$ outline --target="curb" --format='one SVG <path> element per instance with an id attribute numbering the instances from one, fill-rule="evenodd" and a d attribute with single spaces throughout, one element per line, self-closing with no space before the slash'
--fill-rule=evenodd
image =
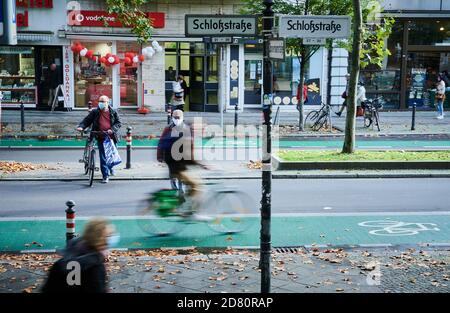
<path id="1" fill-rule="evenodd" d="M 69 178 L 44 177 L 40 178 L 0 178 L 0 182 L 5 181 L 64 181 L 87 181 L 87 178 Z M 110 182 L 115 181 L 128 181 L 153 180 L 157 181 L 162 180 L 168 180 L 170 177 L 127 177 L 111 178 L 110 176 Z M 202 177 L 202 179 L 207 180 L 224 180 L 247 179 L 260 179 L 262 175 L 254 176 L 220 176 Z M 93 181 L 100 181 L 100 179 Z"/>

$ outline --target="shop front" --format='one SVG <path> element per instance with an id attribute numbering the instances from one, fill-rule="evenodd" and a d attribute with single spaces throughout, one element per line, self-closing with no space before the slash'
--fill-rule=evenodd
<path id="1" fill-rule="evenodd" d="M 388 42 L 388 48 L 391 54 L 384 63 L 382 69 L 364 70 L 362 74 L 369 97 L 383 97 L 386 103 L 384 107 L 388 109 L 405 109 L 414 105 L 423 109 L 434 109 L 434 98 L 438 74 L 444 76 L 449 93 L 450 73 L 450 19 L 442 15 L 434 18 L 398 18 Z M 449 107 L 448 99 L 443 106 Z"/>

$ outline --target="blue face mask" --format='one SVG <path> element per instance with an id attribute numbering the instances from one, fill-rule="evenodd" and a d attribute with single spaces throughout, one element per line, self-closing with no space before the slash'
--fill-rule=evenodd
<path id="1" fill-rule="evenodd" d="M 104 102 L 99 102 L 98 104 L 98 108 L 102 110 L 105 109 L 106 105 L 106 103 Z"/>
<path id="2" fill-rule="evenodd" d="M 114 234 L 108 237 L 107 238 L 107 244 L 109 248 L 115 247 L 115 246 L 119 244 L 120 240 L 120 235 L 118 234 Z"/>

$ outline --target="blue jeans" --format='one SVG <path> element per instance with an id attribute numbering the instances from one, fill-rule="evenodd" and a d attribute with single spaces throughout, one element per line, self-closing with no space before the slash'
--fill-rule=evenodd
<path id="1" fill-rule="evenodd" d="M 439 115 L 441 115 L 442 116 L 444 112 L 443 107 L 443 100 L 438 100 L 436 106 L 437 104 L 437 108 Z"/>
<path id="2" fill-rule="evenodd" d="M 105 152 L 103 145 L 103 140 L 97 140 L 98 147 L 99 153 L 100 163 L 100 167 L 102 174 L 104 180 L 106 178 L 109 177 L 109 176 L 111 169 L 106 163 L 106 159 Z"/>

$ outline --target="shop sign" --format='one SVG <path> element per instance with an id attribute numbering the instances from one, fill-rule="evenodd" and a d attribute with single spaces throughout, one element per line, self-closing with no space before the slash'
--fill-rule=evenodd
<path id="1" fill-rule="evenodd" d="M 204 37 L 237 36 L 252 37 L 257 35 L 257 20 L 256 16 L 240 15 L 185 15 L 185 33 L 186 37 Z"/>
<path id="2" fill-rule="evenodd" d="M 32 54 L 32 48 L 30 47 L 23 47 L 19 46 L 15 47 L 11 46 L 0 46 L 0 54 Z"/>
<path id="3" fill-rule="evenodd" d="M 110 14 L 105 11 L 74 10 L 70 10 L 72 11 L 68 11 L 68 26 L 78 26 L 99 27 L 124 27 L 117 17 L 117 14 Z M 165 28 L 165 12 L 147 12 L 146 14 L 149 19 L 152 19 L 154 28 Z M 105 24 L 106 21 L 107 26 Z"/>
<path id="4" fill-rule="evenodd" d="M 16 7 L 19 8 L 30 9 L 28 8 L 45 9 L 49 9 L 53 8 L 53 0 L 16 0 Z M 23 11 L 25 12 L 17 13 L 16 15 L 17 23 L 17 27 L 29 27 L 29 14 L 28 10 Z"/>
<path id="5" fill-rule="evenodd" d="M 351 21 L 350 16 L 315 16 L 311 15 L 307 16 L 283 15 L 279 15 L 279 36 L 287 38 L 349 38 L 351 31 Z"/>

